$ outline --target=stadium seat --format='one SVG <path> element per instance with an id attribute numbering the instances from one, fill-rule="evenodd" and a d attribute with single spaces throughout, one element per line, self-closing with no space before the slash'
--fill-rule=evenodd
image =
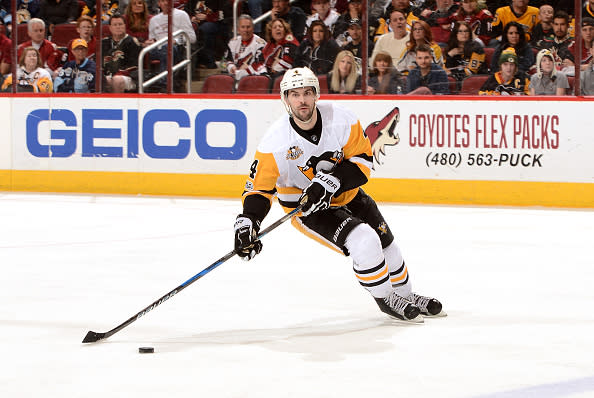
<path id="1" fill-rule="evenodd" d="M 55 25 L 51 40 L 55 44 L 60 47 L 66 47 L 69 41 L 74 38 L 79 37 L 79 33 L 77 32 L 77 28 L 76 24 L 65 23 L 63 24 Z"/>
<path id="2" fill-rule="evenodd" d="M 459 94 L 462 95 L 477 95 L 480 89 L 489 76 L 487 75 L 473 75 L 467 77 L 462 81 L 462 85 Z"/>
<path id="3" fill-rule="evenodd" d="M 202 93 L 232 93 L 235 83 L 234 78 L 229 75 L 219 74 L 209 75 L 205 80 L 202 89 Z"/>
<path id="4" fill-rule="evenodd" d="M 321 94 L 325 94 L 329 93 L 327 75 L 319 75 L 318 78 L 319 81 Z"/>
<path id="5" fill-rule="evenodd" d="M 484 48 L 485 56 L 485 62 L 487 66 L 488 69 L 490 69 L 491 64 L 493 55 L 495 50 L 495 48 L 491 47 L 486 47 Z"/>
<path id="6" fill-rule="evenodd" d="M 237 88 L 236 93 L 243 94 L 265 94 L 269 93 L 270 80 L 267 76 L 257 75 L 249 75 L 244 77 L 239 80 Z"/>
<path id="7" fill-rule="evenodd" d="M 27 24 L 25 23 L 26 24 L 21 24 L 17 25 L 17 31 L 18 39 L 17 44 L 19 44 L 19 45 L 24 42 L 30 40 L 30 39 L 27 32 Z"/>
<path id="8" fill-rule="evenodd" d="M 455 95 L 458 94 L 458 81 L 453 77 L 448 75 L 449 89 L 451 95 Z"/>

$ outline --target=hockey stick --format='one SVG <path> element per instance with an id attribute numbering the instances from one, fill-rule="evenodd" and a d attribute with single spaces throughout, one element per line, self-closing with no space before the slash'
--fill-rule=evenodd
<path id="1" fill-rule="evenodd" d="M 97 332 L 89 331 L 84 338 L 82 343 L 92 343 L 107 338 L 111 336 L 132 323 L 175 295 L 187 287 L 237 254 L 235 249 L 228 253 L 180 285 L 155 301 L 151 304 L 118 326 L 106 332 Z M 290 212 L 286 214 L 259 233 L 258 240 L 270 232 L 295 215 L 301 210 L 303 203 Z"/>

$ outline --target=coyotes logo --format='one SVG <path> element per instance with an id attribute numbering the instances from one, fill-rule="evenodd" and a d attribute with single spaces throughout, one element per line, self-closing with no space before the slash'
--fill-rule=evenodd
<path id="1" fill-rule="evenodd" d="M 375 168 L 375 163 L 380 165 L 384 163 L 380 159 L 380 155 L 385 155 L 385 146 L 393 146 L 399 144 L 399 135 L 395 131 L 400 119 L 399 107 L 394 107 L 392 111 L 391 111 L 379 121 L 373 122 L 366 127 L 365 133 L 369 138 L 372 145 L 372 151 L 374 159 L 374 170 Z"/>

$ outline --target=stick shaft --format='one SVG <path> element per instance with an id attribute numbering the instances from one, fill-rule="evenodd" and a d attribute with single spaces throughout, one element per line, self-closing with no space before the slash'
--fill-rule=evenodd
<path id="1" fill-rule="evenodd" d="M 217 260 L 207 267 L 183 283 L 167 293 L 116 327 L 104 333 L 89 331 L 83 340 L 83 343 L 89 343 L 104 339 L 111 336 L 140 318 L 187 287 L 234 256 L 237 252 L 233 250 Z M 302 204 L 270 225 L 259 233 L 258 240 L 267 234 L 298 213 L 301 210 Z"/>

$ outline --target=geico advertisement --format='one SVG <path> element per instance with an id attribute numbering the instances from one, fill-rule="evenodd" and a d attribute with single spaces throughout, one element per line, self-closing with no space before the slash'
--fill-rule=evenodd
<path id="1" fill-rule="evenodd" d="M 168 99 L 86 98 L 15 98 L 13 105 L 13 168 L 18 169 L 88 170 L 244 174 L 248 169 L 257 145 L 270 124 L 286 112 L 278 99 L 260 100 L 234 99 Z M 335 101 L 357 113 L 366 134 L 371 139 L 374 158 L 373 177 L 479 180 L 553 181 L 564 182 L 594 182 L 594 163 L 589 160 L 594 150 L 593 129 L 588 117 L 593 101 L 505 101 L 377 100 L 360 97 L 356 100 Z"/>
<path id="2" fill-rule="evenodd" d="M 250 138 L 252 131 L 263 132 L 268 124 L 284 112 L 280 101 L 272 101 L 264 107 L 267 101 L 251 102 L 243 101 L 238 108 L 239 101 L 214 101 L 194 99 L 166 99 L 86 98 L 75 99 L 49 98 L 43 99 L 14 99 L 13 136 L 14 169 L 21 169 L 132 171 L 198 173 L 237 173 L 238 166 L 247 171 L 258 141 Z M 274 114 L 273 107 L 278 108 L 278 113 Z"/>

